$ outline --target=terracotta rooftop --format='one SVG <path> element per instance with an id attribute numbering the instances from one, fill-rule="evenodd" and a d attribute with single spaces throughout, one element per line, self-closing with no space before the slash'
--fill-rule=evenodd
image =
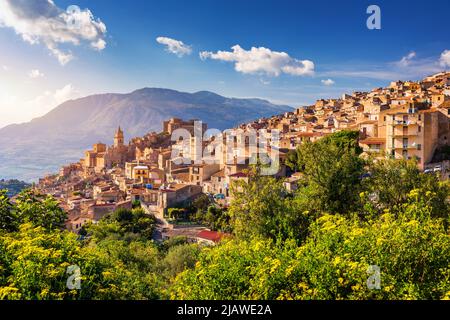
<path id="1" fill-rule="evenodd" d="M 296 136 L 301 137 L 314 137 L 321 136 L 324 134 L 320 132 L 300 132 L 296 134 Z"/>
<path id="2" fill-rule="evenodd" d="M 248 174 L 243 172 L 239 172 L 235 173 L 231 175 L 228 176 L 233 177 L 239 178 L 248 177 Z"/>
<path id="3" fill-rule="evenodd" d="M 216 173 L 211 176 L 213 177 L 225 177 L 224 170 L 221 170 Z"/>
<path id="4" fill-rule="evenodd" d="M 230 235 L 224 233 L 216 232 L 218 231 L 201 230 L 197 235 L 198 238 L 200 238 L 215 242 L 216 243 L 218 242 L 225 237 L 229 237 Z"/>
<path id="5" fill-rule="evenodd" d="M 360 124 L 376 124 L 379 122 L 376 120 L 366 120 L 364 121 L 358 123 Z"/>
<path id="6" fill-rule="evenodd" d="M 385 144 L 385 139 L 383 138 L 370 137 L 360 141 L 361 144 L 367 144 L 365 145 L 374 144 Z"/>
<path id="7" fill-rule="evenodd" d="M 182 173 L 178 173 L 173 175 L 173 176 L 175 179 L 180 180 L 185 182 L 189 182 L 189 177 L 190 177 L 189 173 L 183 172 Z"/>
<path id="8" fill-rule="evenodd" d="M 450 108 L 450 100 L 448 100 L 444 102 L 440 105 L 439 104 L 439 108 L 446 108 L 446 109 Z"/>

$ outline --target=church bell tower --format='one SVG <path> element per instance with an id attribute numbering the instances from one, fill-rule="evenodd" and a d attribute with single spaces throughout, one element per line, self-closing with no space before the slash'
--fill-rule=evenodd
<path id="1" fill-rule="evenodd" d="M 114 147 L 124 146 L 124 135 L 119 125 L 118 129 L 115 134 L 114 139 Z"/>

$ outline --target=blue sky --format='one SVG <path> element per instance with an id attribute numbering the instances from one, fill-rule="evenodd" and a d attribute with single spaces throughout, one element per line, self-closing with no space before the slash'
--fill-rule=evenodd
<path id="1" fill-rule="evenodd" d="M 450 35 L 448 28 L 449 1 L 312 1 L 212 0 L 166 1 L 52 0 L 0 0 L 0 8 L 5 12 L 0 18 L 0 127 L 9 123 L 25 121 L 45 113 L 65 99 L 103 92 L 127 92 L 143 87 L 165 87 L 185 91 L 210 90 L 226 96 L 266 98 L 274 102 L 296 106 L 311 103 L 318 98 L 335 97 L 345 92 L 364 90 L 387 85 L 392 79 L 414 80 L 440 70 L 450 69 L 450 55 L 444 55 L 450 48 Z M 74 34 L 66 30 L 56 32 L 48 28 L 52 24 L 36 25 L 37 18 L 56 22 L 53 8 L 58 16 L 70 5 L 76 5 L 83 11 L 92 13 L 85 26 L 90 29 Z M 377 4 L 381 10 L 381 30 L 369 30 L 366 26 L 367 6 Z M 159 36 L 182 42 L 187 51 L 182 55 L 173 53 L 162 43 L 155 41 Z M 257 55 L 263 53 L 271 55 L 269 60 L 260 61 Z M 314 68 L 306 66 L 305 61 L 313 62 Z M 208 52 L 201 60 L 199 52 Z M 232 47 L 237 45 L 241 51 L 233 51 Z"/>

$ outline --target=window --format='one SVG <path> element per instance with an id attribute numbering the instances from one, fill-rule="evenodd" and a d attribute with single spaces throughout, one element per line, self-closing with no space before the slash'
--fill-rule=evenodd
<path id="1" fill-rule="evenodd" d="M 376 152 L 380 151 L 380 145 L 371 145 L 373 144 L 369 145 L 369 149 L 372 151 L 378 151 Z"/>
<path id="2" fill-rule="evenodd" d="M 418 126 L 418 132 L 421 132 L 421 126 Z"/>
<path id="3" fill-rule="evenodd" d="M 421 150 L 421 144 L 418 144 L 417 146 L 417 150 Z"/>

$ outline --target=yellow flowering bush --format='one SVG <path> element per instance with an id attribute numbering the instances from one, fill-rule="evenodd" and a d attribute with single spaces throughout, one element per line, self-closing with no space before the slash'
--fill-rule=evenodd
<path id="1" fill-rule="evenodd" d="M 176 277 L 171 293 L 171 298 L 190 299 L 447 299 L 450 288 L 450 238 L 443 219 L 431 218 L 425 207 L 420 210 L 415 206 L 415 213 L 411 215 L 411 208 L 405 207 L 404 213 L 396 217 L 392 214 L 386 213 L 378 218 L 368 221 L 362 221 L 357 218 L 345 218 L 338 215 L 325 215 L 316 220 L 311 227 L 311 232 L 304 244 L 298 246 L 294 240 L 276 244 L 272 241 L 256 239 L 245 241 L 233 240 L 202 253 L 199 262 L 193 270 L 188 270 Z M 371 266 L 379 267 L 379 287 L 370 286 Z"/>

